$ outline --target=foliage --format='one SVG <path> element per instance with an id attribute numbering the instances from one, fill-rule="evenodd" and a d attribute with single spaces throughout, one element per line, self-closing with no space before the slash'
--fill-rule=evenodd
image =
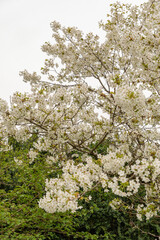
<path id="1" fill-rule="evenodd" d="M 42 196 L 45 186 L 45 178 L 49 177 L 51 173 L 48 173 L 48 164 L 46 167 L 45 161 L 45 157 L 46 153 L 42 152 L 35 160 L 34 164 L 28 164 L 28 153 L 33 144 L 33 139 L 31 139 L 25 143 L 19 143 L 11 137 L 9 141 L 13 148 L 13 150 L 3 151 L 0 152 L 1 164 L 0 172 L 1 178 L 0 177 L 1 190 L 0 194 L 1 200 L 0 209 L 1 229 L 0 234 L 2 239 L 64 239 L 75 229 L 72 225 L 71 220 L 72 216 L 61 214 L 50 215 L 38 207 L 38 199 Z M 19 159 L 19 162 L 22 158 L 24 164 L 18 165 L 15 161 L 15 157 Z M 56 172 L 52 175 L 56 174 Z"/>
<path id="2" fill-rule="evenodd" d="M 45 178 L 49 177 L 48 168 L 45 164 L 46 153 L 41 153 L 41 155 L 37 157 L 36 161 L 31 165 L 27 163 L 27 155 L 29 150 L 33 145 L 33 139 L 35 142 L 36 136 L 34 138 L 24 143 L 19 143 L 11 137 L 9 141 L 13 149 L 14 150 L 2 151 L 0 153 L 1 162 L 0 173 L 0 179 L 1 189 L 0 196 L 1 200 L 0 209 L 0 224 L 1 228 L 0 233 L 1 239 L 49 239 L 110 239 L 128 239 L 155 239 L 152 235 L 148 235 L 148 231 L 154 234 L 159 233 L 159 224 L 154 221 L 150 221 L 146 223 L 137 222 L 136 218 L 126 211 L 114 212 L 108 203 L 115 197 L 112 193 L 105 193 L 101 187 L 91 191 L 92 198 L 91 202 L 87 202 L 83 199 L 81 199 L 82 209 L 73 214 L 69 212 L 63 213 L 48 214 L 38 207 L 38 200 L 43 194 L 45 185 L 44 184 Z M 24 160 L 23 165 L 19 166 L 14 159 L 16 156 Z M 108 142 L 102 145 L 98 148 L 100 152 L 108 149 Z"/>

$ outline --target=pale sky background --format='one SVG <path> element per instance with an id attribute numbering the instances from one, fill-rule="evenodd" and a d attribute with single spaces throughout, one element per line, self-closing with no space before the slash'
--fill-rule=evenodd
<path id="1" fill-rule="evenodd" d="M 0 98 L 9 101 L 11 95 L 16 91 L 24 92 L 30 89 L 28 84 L 24 83 L 19 75 L 19 71 L 26 69 L 30 72 L 37 71 L 35 72 L 40 73 L 40 69 L 43 65 L 46 55 L 41 51 L 41 47 L 45 41 L 50 41 L 52 33 L 49 23 L 55 20 L 66 26 L 75 26 L 85 32 L 93 32 L 99 35 L 101 35 L 102 30 L 99 30 L 98 23 L 101 20 L 105 21 L 106 15 L 109 11 L 111 3 L 116 2 L 115 0 L 0 0 Z M 122 0 L 119 2 L 126 3 L 141 4 L 146 0 Z"/>

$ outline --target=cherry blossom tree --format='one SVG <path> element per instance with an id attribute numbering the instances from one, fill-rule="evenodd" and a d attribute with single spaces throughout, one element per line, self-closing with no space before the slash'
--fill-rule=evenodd
<path id="1" fill-rule="evenodd" d="M 160 110 L 160 11 L 160 0 L 150 0 L 140 6 L 135 6 L 120 3 L 112 4 L 111 11 L 105 23 L 101 22 L 100 26 L 106 35 L 103 44 L 99 37 L 91 33 L 85 35 L 75 27 L 63 27 L 57 22 L 52 22 L 51 27 L 53 31 L 53 43 L 46 42 L 41 48 L 48 56 L 42 69 L 42 76 L 24 70 L 20 74 L 25 82 L 30 82 L 32 92 L 24 94 L 17 92 L 12 96 L 10 109 L 2 99 L 0 103 L 1 119 L 0 127 L 2 141 L 7 142 L 8 136 L 14 136 L 17 141 L 26 141 L 35 133 L 39 139 L 34 143 L 34 147 L 29 151 L 30 164 L 34 162 L 37 154 L 42 151 L 46 151 L 49 155 L 46 159 L 51 171 L 53 166 L 57 166 L 62 171 L 57 177 L 46 180 L 46 193 L 39 201 L 39 207 L 50 213 L 58 211 L 63 212 L 69 210 L 73 212 L 81 208 L 78 200 L 83 199 L 90 201 L 92 196 L 87 194 L 100 186 L 106 192 L 112 192 L 116 196 L 110 204 L 113 209 L 127 209 L 136 214 L 139 220 L 148 219 L 159 216 L 160 208 L 160 136 L 159 132 Z M 103 154 L 98 153 L 97 148 L 107 140 L 110 146 Z"/>

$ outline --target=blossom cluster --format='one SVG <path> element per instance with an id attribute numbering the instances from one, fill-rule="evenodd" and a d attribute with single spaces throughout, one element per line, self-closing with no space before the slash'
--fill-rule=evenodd
<path id="1" fill-rule="evenodd" d="M 58 166 L 63 173 L 59 176 L 46 180 L 46 195 L 39 200 L 39 207 L 51 213 L 58 211 L 65 211 L 69 210 L 73 212 L 81 208 L 80 199 L 92 200 L 87 194 L 97 187 L 102 187 L 105 192 L 112 192 L 115 197 L 110 204 L 113 209 L 125 208 L 136 213 L 139 220 L 148 219 L 159 215 L 160 191 L 160 76 L 160 17 L 159 13 L 160 1 L 156 0 L 150 0 L 139 7 L 117 3 L 112 5 L 111 12 L 106 23 L 101 22 L 100 26 L 106 34 L 105 42 L 101 43 L 98 37 L 91 33 L 85 35 L 75 27 L 71 28 L 63 27 L 57 22 L 51 23 L 53 34 L 54 43 L 46 42 L 41 48 L 48 56 L 42 69 L 42 76 L 23 70 L 20 74 L 25 82 L 31 82 L 31 93 L 21 93 L 17 92 L 12 96 L 10 109 L 4 100 L 0 100 L 0 137 L 5 144 L 11 135 L 18 141 L 25 141 L 36 135 L 36 139 L 28 154 L 29 161 L 32 165 L 40 152 L 47 152 L 46 163 L 52 171 L 52 166 Z M 110 144 L 100 151 L 100 146 L 105 146 L 106 140 Z M 15 159 L 16 164 L 24 164 L 19 162 Z M 141 195 L 143 191 L 143 199 Z"/>

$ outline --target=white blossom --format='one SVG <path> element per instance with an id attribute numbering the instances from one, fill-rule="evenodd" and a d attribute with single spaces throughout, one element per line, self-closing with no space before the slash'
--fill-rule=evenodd
<path id="1" fill-rule="evenodd" d="M 117 3 L 112 5 L 111 12 L 106 23 L 101 22 L 100 26 L 106 35 L 104 43 L 99 41 L 99 37 L 91 33 L 85 35 L 75 27 L 69 28 L 63 27 L 57 22 L 50 23 L 53 32 L 54 44 L 47 42 L 41 48 L 48 56 L 42 69 L 42 76 L 23 70 L 20 74 L 25 82 L 31 82 L 31 93 L 14 93 L 11 99 L 11 107 L 7 106 L 6 102 L 0 99 L 0 136 L 6 145 L 10 135 L 18 141 L 26 141 L 34 135 L 38 136 L 29 152 L 30 164 L 43 151 L 47 152 L 46 162 L 52 168 L 56 163 L 63 173 L 59 176 L 46 180 L 46 187 L 44 195 L 39 201 L 39 207 L 50 213 L 58 211 L 63 212 L 69 210 L 73 212 L 81 208 L 79 199 L 92 200 L 90 192 L 101 186 L 105 192 L 112 192 L 116 197 L 110 204 L 115 210 L 125 206 L 123 199 L 128 199 L 126 208 L 135 211 L 139 220 L 149 219 L 159 215 L 160 189 L 160 91 L 159 85 L 160 75 L 160 64 L 159 60 L 160 52 L 160 16 L 159 12 L 160 6 L 160 1 L 149 1 L 138 7 Z M 144 199 L 142 204 L 140 192 L 144 190 Z M 16 163 L 23 166 L 23 162 L 15 158 Z M 87 84 L 88 80 L 96 84 Z M 145 92 L 149 92 L 148 97 Z"/>

